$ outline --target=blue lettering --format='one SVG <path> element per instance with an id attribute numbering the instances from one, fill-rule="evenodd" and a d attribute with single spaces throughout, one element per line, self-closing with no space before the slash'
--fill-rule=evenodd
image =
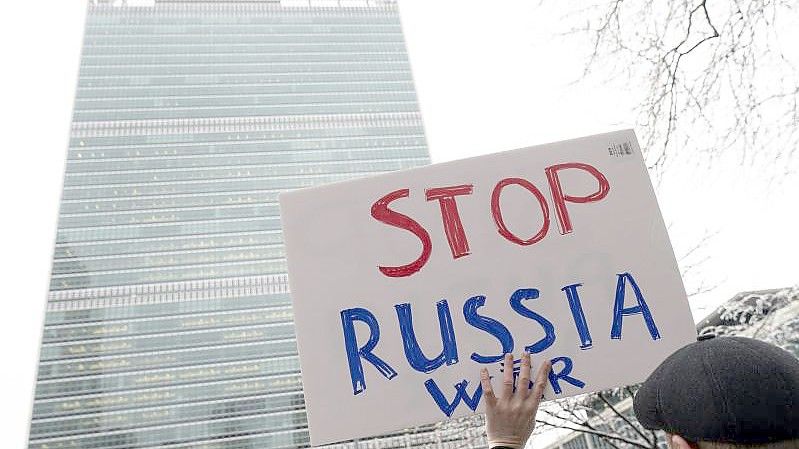
<path id="1" fill-rule="evenodd" d="M 574 322 L 581 342 L 580 349 L 590 349 L 592 346 L 592 340 L 585 316 L 581 304 L 581 303 L 577 288 L 583 285 L 578 283 L 566 286 L 560 289 L 566 293 L 566 294 Z"/>
<path id="2" fill-rule="evenodd" d="M 419 346 L 413 327 L 411 307 L 408 303 L 395 305 L 402 337 L 405 354 L 410 365 L 417 371 L 428 373 L 444 364 L 451 365 L 458 362 L 457 346 L 449 307 L 445 299 L 436 303 L 442 344 L 442 352 L 432 360 L 426 357 Z"/>
<path id="3" fill-rule="evenodd" d="M 569 375 L 573 368 L 573 361 L 568 357 L 558 357 L 551 360 L 553 367 L 548 374 L 549 381 L 554 390 L 555 394 L 562 394 L 562 389 L 557 381 L 562 380 L 570 384 L 579 388 L 583 388 L 586 384 L 584 382 Z M 559 362 L 563 362 L 564 366 L 558 373 L 554 373 L 554 365 Z"/>
<path id="4" fill-rule="evenodd" d="M 376 346 L 380 336 L 379 326 L 376 318 L 371 312 L 363 308 L 353 308 L 341 311 L 341 317 L 345 344 L 354 395 L 358 394 L 366 389 L 364 374 L 361 357 L 369 362 L 384 376 L 390 380 L 396 376 L 397 372 L 384 361 L 371 352 Z M 356 320 L 365 323 L 369 327 L 370 333 L 368 341 L 359 349 L 354 323 Z"/>
<path id="5" fill-rule="evenodd" d="M 518 289 L 512 295 L 510 299 L 510 304 L 513 310 L 519 314 L 535 321 L 541 326 L 546 335 L 540 340 L 531 345 L 525 347 L 525 350 L 530 353 L 538 353 L 543 351 L 552 345 L 556 339 L 554 325 L 545 318 L 522 305 L 522 301 L 526 299 L 537 299 L 539 296 L 539 291 L 536 289 Z"/>
<path id="6" fill-rule="evenodd" d="M 462 400 L 472 411 L 475 411 L 480 401 L 482 394 L 482 385 L 478 385 L 473 395 L 471 397 L 466 390 L 469 381 L 464 380 L 455 385 L 456 393 L 454 399 L 450 402 L 444 395 L 433 379 L 429 379 L 424 383 L 426 388 L 444 414 L 449 418 Z"/>
<path id="7" fill-rule="evenodd" d="M 611 339 L 622 339 L 622 325 L 623 317 L 628 315 L 641 314 L 645 322 L 652 339 L 656 340 L 661 338 L 660 334 L 645 300 L 635 280 L 630 274 L 625 272 L 616 276 L 618 276 L 611 332 Z M 624 308 L 627 279 L 629 281 L 637 300 L 637 305 Z"/>
<path id="8" fill-rule="evenodd" d="M 476 328 L 484 331 L 495 337 L 500 343 L 502 348 L 499 354 L 491 356 L 485 356 L 474 353 L 471 354 L 471 359 L 479 363 L 493 363 L 502 359 L 505 353 L 513 353 L 514 342 L 511 334 L 507 327 L 497 320 L 481 315 L 476 311 L 484 305 L 486 300 L 485 296 L 474 296 L 466 301 L 463 307 L 463 312 L 466 322 Z"/>

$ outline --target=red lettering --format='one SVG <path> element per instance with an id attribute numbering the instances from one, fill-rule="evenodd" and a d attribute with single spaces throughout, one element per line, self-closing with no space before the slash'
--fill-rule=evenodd
<path id="1" fill-rule="evenodd" d="M 547 234 L 549 226 L 549 212 L 548 205 L 544 196 L 536 186 L 527 180 L 519 178 L 506 178 L 497 183 L 493 191 L 491 201 L 491 208 L 493 217 L 499 233 L 504 237 L 510 241 L 522 245 L 531 245 L 541 240 Z M 530 192 L 535 196 L 539 203 L 543 217 L 543 222 L 541 227 L 537 233 L 529 239 L 523 240 L 511 232 L 506 226 L 503 219 L 500 207 L 500 198 L 502 190 L 509 185 L 518 185 L 524 188 Z"/>
<path id="2" fill-rule="evenodd" d="M 470 254 L 468 242 L 460 217 L 455 196 L 472 194 L 473 188 L 472 184 L 455 186 L 435 188 L 426 190 L 426 197 L 428 201 L 434 200 L 438 200 L 441 212 L 445 234 L 447 238 L 453 257 L 458 258 Z"/>
<path id="3" fill-rule="evenodd" d="M 402 277 L 409 276 L 419 271 L 429 259 L 432 248 L 432 243 L 429 235 L 425 229 L 417 222 L 404 214 L 389 209 L 388 205 L 395 200 L 409 196 L 409 189 L 401 189 L 390 193 L 382 197 L 372 205 L 371 212 L 372 217 L 381 222 L 399 228 L 404 229 L 412 233 L 422 241 L 422 252 L 416 260 L 408 264 L 395 267 L 390 267 L 378 266 L 379 270 L 385 275 L 391 277 Z"/>
<path id="4" fill-rule="evenodd" d="M 573 231 L 573 226 L 565 202 L 582 203 L 586 203 L 599 201 L 606 197 L 610 188 L 607 178 L 598 170 L 594 167 L 585 163 L 571 162 L 550 166 L 545 169 L 553 199 L 558 220 L 561 234 L 565 235 Z M 599 186 L 597 191 L 587 196 L 578 196 L 564 195 L 557 172 L 564 169 L 577 169 L 585 171 L 592 175 L 598 182 Z"/>

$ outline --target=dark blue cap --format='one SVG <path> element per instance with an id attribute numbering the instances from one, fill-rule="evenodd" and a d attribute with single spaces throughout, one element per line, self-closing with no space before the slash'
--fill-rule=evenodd
<path id="1" fill-rule="evenodd" d="M 634 402 L 634 411 L 640 423 L 647 429 L 663 430 L 695 442 L 703 441 L 740 444 L 760 444 L 799 438 L 799 359 L 788 352 L 770 344 L 755 339 L 739 337 L 705 338 L 682 348 L 666 359 L 648 378 L 637 393 Z"/>

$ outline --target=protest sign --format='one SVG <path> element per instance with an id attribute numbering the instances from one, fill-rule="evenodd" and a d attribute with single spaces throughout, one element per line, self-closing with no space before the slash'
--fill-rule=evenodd
<path id="1" fill-rule="evenodd" d="M 483 366 L 499 380 L 503 352 L 531 352 L 534 365 L 548 358 L 554 362 L 544 397 L 551 399 L 640 382 L 670 353 L 695 339 L 696 333 L 677 265 L 634 132 L 620 131 L 285 193 L 280 200 L 303 381 L 312 445 L 364 437 L 480 411 L 483 405 L 478 373 Z"/>

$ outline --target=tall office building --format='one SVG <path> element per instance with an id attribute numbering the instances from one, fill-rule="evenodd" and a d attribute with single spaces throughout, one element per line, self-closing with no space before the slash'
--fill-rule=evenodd
<path id="1" fill-rule="evenodd" d="M 131 0 L 89 4 L 38 372 L 29 444 L 33 449 L 100 448 L 288 448 L 308 446 L 308 438 L 277 203 L 279 191 L 427 164 L 428 155 L 396 5 L 390 1 L 333 1 L 322 7 L 314 2 L 236 1 L 162 1 L 138 6 Z M 375 440 L 345 443 L 340 447 L 361 448 L 462 445 L 461 437 L 428 428 Z"/>

